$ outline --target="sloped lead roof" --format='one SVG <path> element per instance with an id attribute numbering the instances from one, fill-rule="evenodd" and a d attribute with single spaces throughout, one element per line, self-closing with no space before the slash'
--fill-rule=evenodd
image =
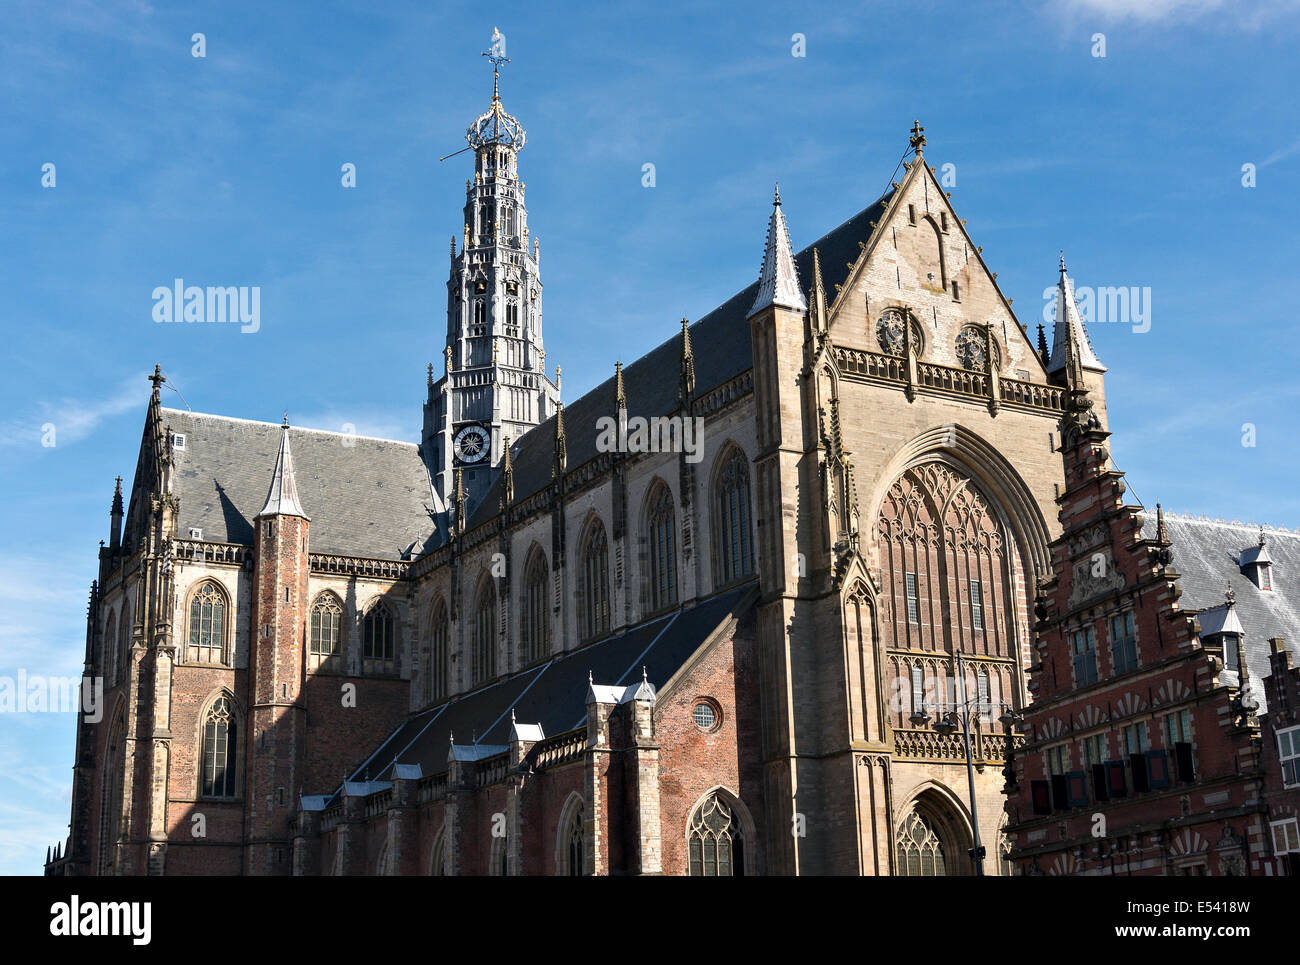
<path id="1" fill-rule="evenodd" d="M 310 549 L 315 552 L 400 560 L 412 542 L 421 547 L 434 530 L 429 478 L 417 445 L 293 427 L 286 431 L 280 425 L 163 408 L 163 422 L 186 437 L 185 448 L 175 450 L 174 490 L 180 499 L 179 532 L 184 536 L 191 527 L 202 528 L 204 540 L 252 545 L 252 521 L 267 500 L 267 484 L 282 448 L 292 438 L 294 494 L 301 506 L 311 507 Z"/>
<path id="2" fill-rule="evenodd" d="M 693 350 L 697 397 L 753 367 L 752 350 L 748 319 L 758 295 L 759 282 L 755 281 L 689 327 Z M 670 338 L 622 370 L 629 417 L 665 416 L 677 409 L 681 345 L 679 325 Z M 894 192 L 893 188 L 878 200 L 793 256 L 796 277 L 812 278 L 812 247 L 818 248 L 827 297 L 834 300 L 836 284 L 843 284 L 861 252 L 859 243 L 867 244 L 873 233 L 871 222 L 879 223 Z M 596 456 L 596 419 L 614 413 L 615 379 L 614 375 L 564 407 L 568 468 L 576 468 Z M 515 501 L 526 499 L 550 483 L 556 422 L 554 415 L 521 437 L 514 459 Z M 471 528 L 494 517 L 499 511 L 501 483 L 498 478 L 468 523 Z"/>
<path id="3" fill-rule="evenodd" d="M 450 744 L 454 737 L 458 759 L 468 759 L 469 747 L 487 748 L 497 754 L 509 740 L 518 720 L 538 725 L 543 733 L 554 736 L 573 730 L 583 723 L 592 680 L 618 694 L 617 700 L 643 695 L 643 668 L 648 680 L 661 687 L 670 680 L 722 624 L 733 617 L 740 619 L 752 613 L 756 595 L 753 582 L 638 625 L 605 640 L 562 655 L 411 716 L 357 770 L 350 780 L 388 780 L 393 764 L 418 764 L 424 776 L 445 772 Z"/>
<path id="4" fill-rule="evenodd" d="M 1166 513 L 1165 519 L 1173 554 L 1173 567 L 1180 575 L 1180 608 L 1189 614 L 1197 614 L 1202 626 L 1202 634 L 1208 636 L 1221 618 L 1226 590 L 1230 585 L 1235 595 L 1234 615 L 1244 632 L 1243 647 L 1256 698 L 1263 702 L 1262 678 L 1270 672 L 1268 639 L 1284 637 L 1288 651 L 1300 657 L 1300 532 L 1266 529 L 1268 545 L 1274 556 L 1273 590 L 1261 590 L 1239 571 L 1239 558 L 1244 547 L 1258 544 L 1258 527 Z M 1143 538 L 1155 539 L 1156 523 L 1154 514 L 1148 514 L 1143 525 Z M 1236 683 L 1236 674 L 1225 670 L 1225 679 Z"/>

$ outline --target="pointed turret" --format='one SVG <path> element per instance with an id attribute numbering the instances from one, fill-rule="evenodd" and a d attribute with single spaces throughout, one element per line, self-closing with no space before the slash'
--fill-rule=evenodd
<path id="1" fill-rule="evenodd" d="M 800 311 L 808 309 L 799 283 L 785 219 L 782 210 L 778 186 L 775 193 L 756 299 L 749 313 L 751 316 L 770 306 L 775 306 Z"/>
<path id="2" fill-rule="evenodd" d="M 112 500 L 110 518 L 110 550 L 116 551 L 120 545 L 122 522 L 124 514 L 122 490 L 122 476 L 116 476 L 115 490 Z"/>
<path id="3" fill-rule="evenodd" d="M 513 460 L 510 449 L 511 443 L 509 435 L 503 438 L 501 500 L 500 507 L 503 513 L 514 500 Z"/>
<path id="4" fill-rule="evenodd" d="M 258 515 L 260 517 L 274 515 L 295 516 L 310 520 L 300 504 L 297 489 L 289 438 L 289 425 L 286 412 L 282 426 L 281 439 L 271 484 L 266 503 Z"/>
<path id="5" fill-rule="evenodd" d="M 684 408 L 688 408 L 694 396 L 695 386 L 695 374 L 693 350 L 689 332 L 689 322 L 685 317 L 681 321 L 682 333 L 681 360 L 679 378 L 679 404 Z"/>
<path id="6" fill-rule="evenodd" d="M 1046 338 L 1044 326 L 1040 323 L 1037 327 L 1037 353 L 1045 369 L 1050 363 L 1050 352 Z"/>
<path id="7" fill-rule="evenodd" d="M 1096 372 L 1105 372 L 1106 368 L 1096 356 L 1075 302 L 1073 283 L 1068 276 L 1062 253 L 1060 260 L 1053 342 L 1048 368 L 1049 374 L 1054 374 L 1066 368 L 1066 343 L 1073 342 L 1076 346 L 1075 354 L 1081 367 Z"/>
<path id="8" fill-rule="evenodd" d="M 566 439 L 563 418 L 564 403 L 558 403 L 556 413 L 552 478 L 561 478 L 567 467 L 567 452 Z"/>
<path id="9" fill-rule="evenodd" d="M 822 279 L 819 250 L 814 247 L 813 256 L 811 285 L 809 295 L 809 309 L 808 324 L 809 334 L 821 334 L 827 331 L 827 301 Z"/>

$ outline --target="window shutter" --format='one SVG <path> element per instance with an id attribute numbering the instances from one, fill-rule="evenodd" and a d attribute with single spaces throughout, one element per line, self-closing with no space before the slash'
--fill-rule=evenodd
<path id="1" fill-rule="evenodd" d="M 1182 783 L 1192 783 L 1195 779 L 1195 772 L 1192 751 L 1192 746 L 1190 742 L 1178 742 L 1174 744 L 1177 779 Z"/>
<path id="2" fill-rule="evenodd" d="M 1135 793 L 1150 791 L 1149 777 L 1146 764 L 1147 760 L 1145 753 L 1135 753 L 1129 755 L 1129 760 L 1133 786 Z"/>
<path id="3" fill-rule="evenodd" d="M 1150 787 L 1154 789 L 1160 789 L 1170 787 L 1172 782 L 1169 770 L 1168 757 L 1165 750 L 1151 750 L 1146 753 L 1146 764 Z"/>
<path id="4" fill-rule="evenodd" d="M 1041 815 L 1051 813 L 1051 807 L 1049 797 L 1049 785 L 1047 781 L 1037 780 L 1030 782 L 1033 813 Z"/>
<path id="5" fill-rule="evenodd" d="M 1089 802 L 1087 790 L 1087 774 L 1083 771 L 1071 771 L 1066 776 L 1068 803 L 1070 807 L 1079 807 L 1086 806 Z"/>
<path id="6" fill-rule="evenodd" d="M 1108 793 L 1106 769 L 1104 764 L 1098 763 L 1091 766 L 1094 797 L 1096 801 L 1100 802 L 1108 800 Z"/>
<path id="7" fill-rule="evenodd" d="M 1123 761 L 1107 761 L 1105 765 L 1107 776 L 1107 789 L 1109 798 L 1122 798 L 1127 796 L 1127 784 Z"/>

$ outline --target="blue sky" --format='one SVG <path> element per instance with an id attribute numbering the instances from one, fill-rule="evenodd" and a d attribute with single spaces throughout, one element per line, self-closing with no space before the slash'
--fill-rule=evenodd
<path id="1" fill-rule="evenodd" d="M 1044 3 L 607 3 L 594 8 L 504 1 L 482 16 L 454 3 L 162 3 L 8 2 L 0 45 L 0 236 L 0 302 L 8 360 L 0 387 L 0 673 L 78 674 L 84 643 L 84 610 L 116 474 L 131 478 L 155 361 L 194 410 L 297 424 L 416 440 L 427 364 L 441 353 L 448 240 L 460 232 L 469 154 L 441 163 L 491 96 L 485 50 L 494 25 L 507 35 L 502 100 L 529 130 L 520 162 L 533 232 L 541 238 L 547 362 L 564 366 L 564 398 L 572 399 L 675 331 L 682 315 L 695 319 L 756 278 L 773 182 L 779 179 L 795 247 L 807 244 L 875 199 L 887 185 L 915 117 L 926 125 L 928 162 L 955 165 L 954 204 L 1024 323 L 1037 324 L 1061 247 L 1077 285 L 1150 289 L 1150 326 L 1093 325 L 1093 342 L 1106 365 L 1115 457 L 1140 499 L 1182 511 L 1300 526 L 1294 410 L 1300 402 L 1294 312 L 1300 113 L 1294 52 L 1300 27 L 1296 2 L 1259 2 L 1246 15 L 1217 0 L 1062 0 Z M 0 714 L 0 873 L 38 873 L 45 846 L 66 836 L 74 729 L 71 714 Z M 261 286 L 261 327 L 158 325 L 151 319 L 153 289 L 181 276 L 188 284 Z M 356 164 L 357 188 L 340 186 L 340 165 Z M 193 33 L 205 34 L 206 58 L 191 56 Z M 656 187 L 641 187 L 644 163 L 656 165 Z M 41 186 L 43 164 L 55 164 L 55 187 Z M 1243 187 L 1242 165 L 1255 164 L 1256 187 Z M 792 57 L 793 34 L 805 35 L 806 57 Z M 1243 423 L 1255 425 L 1256 445 L 1242 446 Z M 55 425 L 55 446 L 41 445 L 45 424 Z"/>

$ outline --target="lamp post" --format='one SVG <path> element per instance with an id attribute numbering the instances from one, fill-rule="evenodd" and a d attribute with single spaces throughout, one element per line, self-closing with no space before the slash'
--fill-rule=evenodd
<path id="1" fill-rule="evenodd" d="M 973 839 L 973 846 L 970 852 L 976 876 L 983 876 L 986 850 L 981 843 L 975 789 L 970 727 L 973 713 L 971 704 L 979 701 L 978 692 L 974 701 L 967 697 L 964 670 L 964 654 L 957 650 L 956 657 L 960 696 L 955 709 L 934 723 L 934 730 L 942 736 L 951 735 L 961 725 L 968 782 L 968 789 Z M 1007 727 L 1023 721 L 1022 716 L 1006 705 L 1000 720 Z M 915 708 L 909 719 L 914 726 L 921 727 L 930 721 L 930 715 L 922 708 Z M 1012 739 L 1008 730 L 1008 740 Z"/>

